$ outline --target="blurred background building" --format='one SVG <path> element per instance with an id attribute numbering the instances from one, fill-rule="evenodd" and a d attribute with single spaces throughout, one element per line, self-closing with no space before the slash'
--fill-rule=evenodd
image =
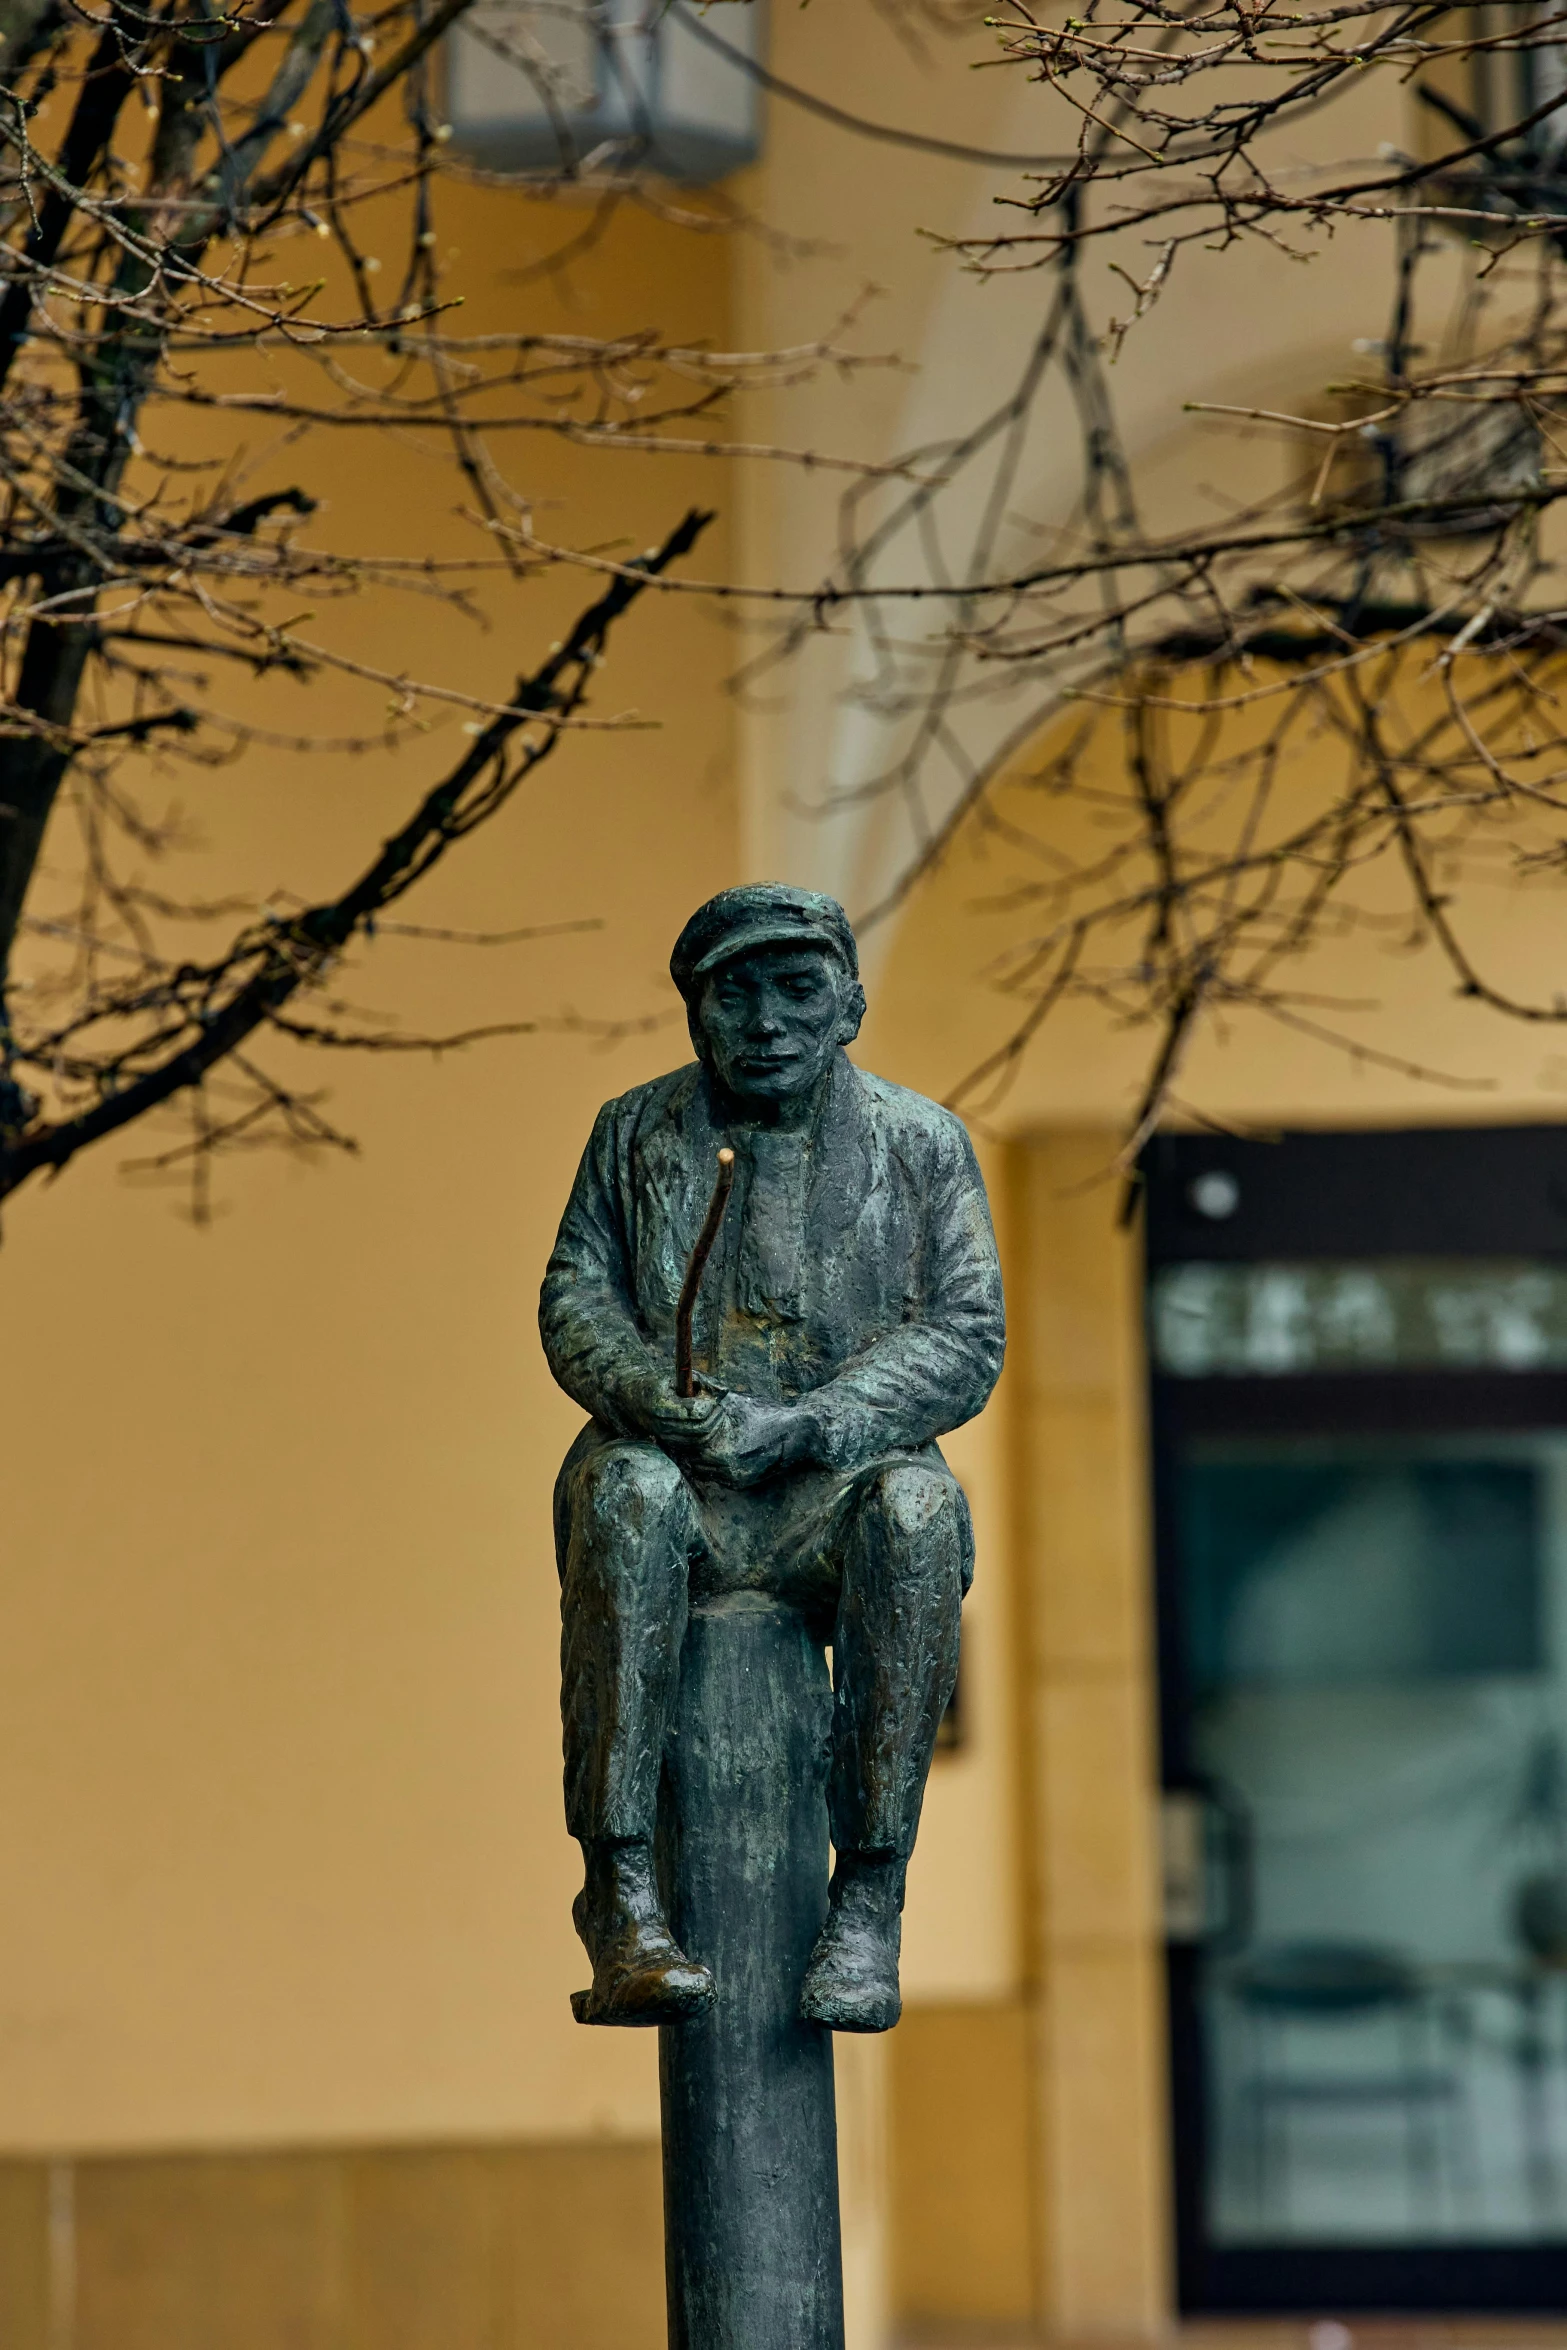
<path id="1" fill-rule="evenodd" d="M 598 1102 L 685 1055 L 664 960 L 684 915 L 727 881 L 781 875 L 873 903 L 908 854 L 900 816 L 872 792 L 902 721 L 854 694 L 851 624 L 738 695 L 725 687 L 757 641 L 731 610 L 670 594 L 616 641 L 613 697 L 659 729 L 582 738 L 418 917 L 481 930 L 580 916 L 603 924 L 484 965 L 385 940 L 373 985 L 430 1026 L 489 1007 L 632 1023 L 609 1050 L 557 1029 L 427 1064 L 364 1063 L 337 1081 L 357 1163 L 231 1165 L 205 1234 L 102 1158 L 15 1201 L 0 1262 L 4 1568 L 0 1594 L 0 2350 L 651 2350 L 664 2339 L 653 2040 L 574 2027 L 576 1855 L 561 1826 L 550 1482 L 576 1423 L 536 1346 L 536 1283 Z M 997 1400 L 949 1449 L 973 1501 L 980 1548 L 953 1736 L 936 1761 L 909 1899 L 903 2023 L 887 2042 L 838 2043 L 853 2350 L 897 2337 L 1152 2341 L 1182 2313 L 1549 2309 L 1567 2269 L 1567 1058 L 1365 931 L 1320 943 L 1302 983 L 1371 1003 L 1380 1061 L 1239 1015 L 1198 1045 L 1184 1088 L 1215 1118 L 1317 1139 L 1235 1144 L 1200 1128 L 1155 1146 L 1144 1214 L 1125 1223 L 1114 1168 L 1147 1042 L 1078 1007 L 1046 1030 L 977 1134 L 1002 1234 L 1014 1339 Z M 683 137 L 702 108 L 740 225 L 694 234 L 672 202 L 624 205 L 563 272 L 540 267 L 583 228 L 582 210 L 473 181 L 446 205 L 454 274 L 476 324 L 642 322 L 720 350 L 809 347 L 875 282 L 864 342 L 907 363 L 753 397 L 745 439 L 884 457 L 957 433 L 1026 351 L 1041 297 L 1028 278 L 977 284 L 915 230 L 983 227 L 1018 169 L 868 138 L 785 94 L 799 89 L 963 148 L 1027 155 L 1047 137 L 1037 88 L 900 44 L 870 0 L 773 13 L 765 51 L 775 83 L 669 101 Z M 1190 256 L 1186 300 L 1142 321 L 1117 376 L 1128 453 L 1155 513 L 1248 494 L 1279 453 L 1191 420 L 1186 402 L 1292 407 L 1380 328 L 1386 287 L 1334 246 L 1297 271 L 1254 249 Z M 1006 826 L 976 826 L 867 943 L 866 1065 L 940 1097 L 1006 1033 L 988 977 L 1031 867 Z M 841 483 L 780 463 L 580 455 L 540 455 L 576 544 L 649 541 L 692 497 L 720 507 L 703 574 L 808 584 L 831 559 Z M 276 775 L 227 817 L 224 853 L 309 891 L 346 869 L 381 811 L 384 775 L 279 756 Z M 374 652 L 490 691 L 497 648 L 537 640 L 547 587 L 476 640 L 438 606 Z M 1553 904 L 1500 872 L 1472 914 L 1509 974 L 1548 987 L 1561 953 Z M 1070 436 L 1043 434 L 1009 491 L 1022 535 L 1074 495 Z M 344 439 L 331 525 L 363 537 L 388 493 L 385 457 Z M 428 499 L 431 548 L 453 539 L 447 479 L 409 462 L 397 495 Z M 1379 82 L 1340 151 L 1407 136 Z M 462 102 L 504 162 L 506 110 L 477 70 Z M 1020 807 L 1050 754 L 1048 730 L 1012 757 Z"/>

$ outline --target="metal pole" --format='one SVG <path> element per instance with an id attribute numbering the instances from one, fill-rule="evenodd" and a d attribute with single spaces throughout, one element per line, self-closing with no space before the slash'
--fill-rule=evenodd
<path id="1" fill-rule="evenodd" d="M 824 1654 L 793 1609 L 746 1591 L 692 1605 L 675 1734 L 670 1743 L 660 1858 L 673 1929 L 684 1950 L 713 1969 L 717 1994 L 711 2011 L 659 2032 L 670 2350 L 844 2350 L 832 2034 L 796 2014 L 802 1975 L 825 1914 L 829 1856 L 825 1788 L 832 1695 Z"/>

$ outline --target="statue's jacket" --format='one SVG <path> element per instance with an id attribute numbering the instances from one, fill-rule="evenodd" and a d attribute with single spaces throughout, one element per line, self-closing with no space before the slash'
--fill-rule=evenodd
<path id="1" fill-rule="evenodd" d="M 889 1454 L 920 1452 L 980 1411 L 998 1377 L 1005 1343 L 1001 1280 L 985 1190 L 967 1134 L 955 1116 L 923 1097 L 859 1070 L 838 1053 L 807 1125 L 793 1133 L 724 1120 L 706 1070 L 695 1063 L 610 1101 L 599 1114 L 574 1184 L 542 1288 L 541 1334 L 554 1377 L 597 1423 L 595 1439 L 641 1435 L 673 1392 L 676 1312 L 682 1281 L 711 1197 L 720 1146 L 736 1150 L 735 1189 L 703 1281 L 694 1319 L 694 1359 L 705 1382 L 765 1400 L 788 1401 L 812 1391 L 836 1479 Z"/>

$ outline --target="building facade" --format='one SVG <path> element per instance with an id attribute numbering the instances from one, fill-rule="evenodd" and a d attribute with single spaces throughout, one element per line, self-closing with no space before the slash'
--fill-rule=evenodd
<path id="1" fill-rule="evenodd" d="M 910 857 L 906 806 L 867 788 L 906 744 L 905 718 L 859 691 L 866 645 L 852 614 L 782 655 L 754 612 L 672 593 L 642 611 L 613 648 L 606 695 L 657 728 L 582 737 L 439 889 L 419 918 L 470 930 L 593 920 L 483 965 L 388 939 L 364 985 L 423 1026 L 535 1017 L 544 1033 L 426 1063 L 359 1065 L 334 1090 L 363 1154 L 325 1167 L 236 1162 L 205 1232 L 102 1157 L 14 1201 L 0 1258 L 6 1490 L 0 1696 L 0 1872 L 14 1891 L 0 1948 L 0 2343 L 34 2350 L 653 2350 L 663 2337 L 655 2061 L 649 2036 L 576 2029 L 575 1855 L 560 1821 L 556 1600 L 548 1494 L 577 1415 L 549 1382 L 533 1328 L 538 1275 L 598 1102 L 685 1056 L 664 959 L 691 907 L 733 879 L 779 875 L 874 905 Z M 1161 1857 L 1183 1816 L 1161 1807 L 1161 1651 L 1143 1220 L 1124 1217 L 1121 1148 L 1149 1040 L 1077 1007 L 1041 1035 L 1004 1099 L 974 1125 L 1003 1243 L 1013 1338 L 996 1401 L 950 1444 L 979 1535 L 955 1741 L 937 1757 L 909 1896 L 904 2021 L 888 2041 L 838 2045 L 846 2264 L 854 2350 L 908 2337 L 1151 2341 L 1203 2298 L 1183 2248 L 1193 2152 L 1182 2144 Z M 1017 168 L 867 139 L 786 95 L 838 97 L 960 149 L 1018 155 L 1061 135 L 1036 87 L 893 39 L 871 0 L 773 15 L 760 159 L 728 184 L 729 233 L 694 233 L 676 202 L 626 203 L 564 274 L 543 269 L 583 216 L 476 180 L 453 191 L 442 232 L 474 325 L 604 332 L 643 322 L 711 350 L 806 351 L 878 284 L 852 339 L 901 361 L 749 394 L 736 429 L 755 448 L 888 460 L 950 439 L 1021 363 L 1038 322 L 1033 281 L 976 284 L 915 230 L 983 224 Z M 1305 979 L 1355 1003 L 1383 1062 L 1241 1016 L 1199 1041 L 1182 1090 L 1222 1127 L 1338 1133 L 1559 1125 L 1567 1065 L 1548 1037 L 1457 1000 L 1430 958 L 1395 955 L 1371 932 L 1322 943 Z M 1286 274 L 1262 248 L 1193 257 L 1186 299 L 1141 321 L 1117 372 L 1123 430 L 1148 512 L 1181 521 L 1219 486 L 1239 501 L 1280 462 L 1274 443 L 1213 434 L 1188 405 L 1291 406 L 1379 330 L 1385 286 L 1334 246 Z M 967 741 L 1018 806 L 1014 833 L 976 823 L 866 943 L 865 1065 L 941 1097 L 1006 1033 L 989 972 L 1015 936 L 1052 717 L 1021 742 L 999 702 Z M 832 563 L 843 478 L 778 457 L 592 455 L 552 444 L 536 471 L 577 544 L 645 545 L 690 501 L 717 505 L 704 575 L 808 586 Z M 324 885 L 419 779 L 399 760 L 286 760 L 228 809 L 201 886 Z M 444 614 L 336 619 L 387 670 L 432 661 L 476 693 L 570 613 L 570 587 L 555 580 L 516 599 L 485 590 L 486 636 Z M 1351 2102 L 1393 2065 L 1392 2130 L 1450 2129 L 1464 2039 L 1532 2029 L 1498 1970 L 1473 1997 L 1444 1975 L 1440 2051 L 1349 2060 Z M 1473 913 L 1509 972 L 1549 988 L 1559 926 L 1553 896 L 1501 873 Z M 1055 526 L 1075 495 L 1070 436 L 1044 431 L 1010 489 L 1019 532 Z M 350 440 L 335 451 L 326 529 L 373 532 L 386 503 L 385 459 Z M 453 538 L 448 478 L 411 458 L 402 488 L 434 550 Z M 1320 2157 L 1321 2113 L 1269 2112 L 1261 2126 L 1299 2177 Z M 1336 108 L 1340 152 L 1398 136 L 1381 87 Z M 1524 2090 L 1562 2097 L 1554 2008 Z M 990 490 L 978 475 L 947 515 L 958 541 Z M 1371 2112 L 1355 2159 L 1396 2166 Z M 1534 1263 L 1550 1251 L 1489 1241 L 1471 1253 Z M 581 1019 L 627 1031 L 601 1050 Z"/>

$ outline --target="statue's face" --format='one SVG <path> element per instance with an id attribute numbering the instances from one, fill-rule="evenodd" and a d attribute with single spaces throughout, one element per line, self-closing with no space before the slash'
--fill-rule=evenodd
<path id="1" fill-rule="evenodd" d="M 756 948 L 721 965 L 706 981 L 699 1003 L 696 1030 L 703 1056 L 731 1096 L 742 1102 L 782 1104 L 808 1093 L 825 1073 L 837 1044 L 853 1032 L 845 1017 L 847 976 L 836 956 L 820 949 L 782 946 Z"/>

